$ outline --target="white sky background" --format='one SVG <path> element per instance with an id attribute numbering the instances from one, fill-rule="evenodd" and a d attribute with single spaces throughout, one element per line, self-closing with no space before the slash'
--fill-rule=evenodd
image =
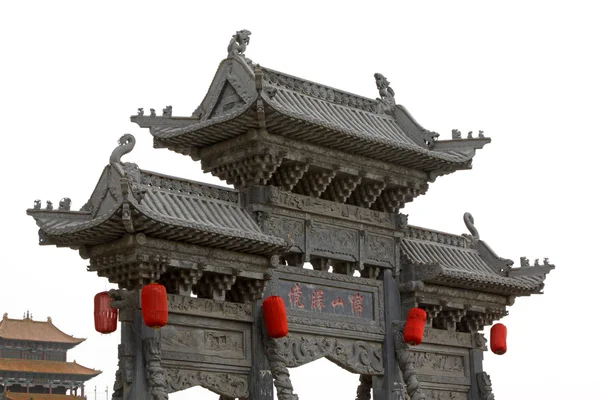
<path id="1" fill-rule="evenodd" d="M 500 256 L 513 259 L 517 267 L 520 255 L 531 259 L 547 257 L 558 267 L 547 277 L 545 295 L 518 299 L 503 322 L 508 328 L 508 353 L 502 356 L 485 353 L 484 369 L 490 373 L 497 400 L 597 398 L 598 359 L 596 301 L 600 277 L 597 250 L 597 172 L 600 128 L 597 115 L 600 104 L 599 3 L 578 1 L 430 2 L 313 2 L 227 1 L 204 7 L 201 2 L 102 2 L 95 6 L 82 2 L 10 2 L 4 2 L 0 14 L 0 112 L 2 116 L 2 209 L 0 289 L 0 312 L 19 319 L 28 308 L 37 320 L 52 316 L 55 325 L 71 335 L 89 338 L 69 354 L 69 359 L 104 372 L 85 387 L 90 400 L 96 384 L 101 400 L 107 385 L 111 394 L 117 359 L 118 332 L 106 337 L 95 332 L 93 324 L 93 295 L 107 288 L 106 280 L 86 271 L 87 263 L 73 250 L 39 246 L 36 223 L 24 213 L 36 199 L 52 200 L 56 208 L 61 197 L 70 197 L 78 210 L 88 199 L 120 136 L 128 131 L 136 136 L 137 146 L 124 160 L 137 163 L 141 168 L 212 183 L 220 181 L 201 172 L 200 164 L 170 151 L 153 149 L 150 132 L 128 121 L 138 107 L 155 108 L 159 114 L 165 105 L 173 105 L 173 115 L 189 116 L 204 97 L 233 33 L 243 28 L 253 31 L 246 55 L 261 65 L 371 98 L 378 96 L 372 73 L 382 72 L 392 84 L 398 103 L 404 105 L 423 126 L 450 140 L 451 129 L 484 131 L 493 141 L 476 155 L 473 169 L 438 178 L 426 195 L 405 207 L 411 224 L 459 234 L 467 232 L 461 217 L 466 210 L 472 213 L 481 236 Z M 358 378 L 324 360 L 292 370 L 292 382 L 301 399 L 350 399 L 355 397 Z M 199 388 L 171 395 L 170 399 L 215 399 L 219 396 Z"/>

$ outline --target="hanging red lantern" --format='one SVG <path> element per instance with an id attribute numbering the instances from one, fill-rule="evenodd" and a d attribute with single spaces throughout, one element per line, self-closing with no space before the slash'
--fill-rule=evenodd
<path id="1" fill-rule="evenodd" d="M 423 309 L 417 308 L 412 308 L 409 312 L 406 322 L 404 332 L 404 341 L 411 345 L 419 345 L 422 341 L 427 317 L 427 313 Z"/>
<path id="2" fill-rule="evenodd" d="M 264 300 L 262 307 L 268 335 L 272 338 L 281 338 L 287 335 L 289 331 L 286 310 L 284 300 L 278 296 L 270 296 Z"/>
<path id="3" fill-rule="evenodd" d="M 166 289 L 163 285 L 156 283 L 152 283 L 142 288 L 141 299 L 141 305 L 142 313 L 145 325 L 154 329 L 158 329 L 166 325 L 168 320 L 168 303 Z"/>
<path id="4" fill-rule="evenodd" d="M 110 298 L 106 290 L 95 295 L 94 300 L 94 314 L 95 330 L 103 334 L 108 334 L 116 331 L 117 327 L 118 313 L 118 309 L 110 307 Z"/>
<path id="5" fill-rule="evenodd" d="M 501 355 L 505 354 L 507 350 L 507 345 L 506 341 L 507 337 L 507 330 L 506 326 L 501 323 L 496 323 L 498 324 L 493 325 L 491 329 L 491 342 L 490 344 L 491 350 L 494 354 Z"/>

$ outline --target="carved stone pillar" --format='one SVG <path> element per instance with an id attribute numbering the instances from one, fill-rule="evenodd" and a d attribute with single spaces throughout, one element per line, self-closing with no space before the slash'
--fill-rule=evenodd
<path id="1" fill-rule="evenodd" d="M 293 386 L 290 379 L 290 375 L 287 367 L 286 366 L 285 359 L 282 355 L 282 350 L 279 343 L 276 339 L 268 338 L 265 343 L 266 347 L 266 356 L 268 360 L 274 383 L 277 393 L 278 400 L 298 400 L 298 396 L 293 393 Z"/>
<path id="2" fill-rule="evenodd" d="M 361 374 L 359 378 L 360 383 L 357 389 L 357 394 L 355 400 L 371 400 L 372 378 L 370 375 Z"/>
<path id="3" fill-rule="evenodd" d="M 410 358 L 410 349 L 408 344 L 404 340 L 404 332 L 405 322 L 395 321 L 394 326 L 395 355 L 399 366 L 403 374 L 404 381 L 406 384 L 407 393 L 411 400 L 424 400 L 426 399 L 425 395 L 420 387 L 420 383 L 417 377 L 417 373 Z"/>
<path id="4" fill-rule="evenodd" d="M 144 339 L 150 339 L 150 341 L 160 341 L 160 331 L 155 331 L 144 324 L 139 302 L 140 290 L 112 290 L 108 292 L 112 299 L 111 306 L 119 309 L 119 319 L 121 323 L 121 343 L 119 349 L 119 365 L 122 390 L 122 397 L 112 397 L 127 400 L 167 400 L 166 391 L 163 398 L 156 389 L 151 393 L 147 378 L 147 366 L 144 354 Z M 163 369 L 160 365 L 160 354 L 156 342 L 153 350 L 149 344 L 145 345 L 151 365 L 149 369 L 154 378 L 158 372 L 156 368 Z M 114 387 L 118 387 L 119 371 L 117 371 L 117 380 Z"/>
<path id="5" fill-rule="evenodd" d="M 489 375 L 483 371 L 483 349 L 471 349 L 469 353 L 471 372 L 471 387 L 468 394 L 468 400 L 494 400 L 495 397 L 492 391 L 491 381 Z"/>
<path id="6" fill-rule="evenodd" d="M 250 384 L 249 389 L 249 400 L 273 400 L 274 396 L 273 391 L 273 377 L 269 365 L 265 351 L 264 340 L 264 321 L 262 309 L 263 300 L 261 299 L 254 302 L 254 322 L 252 332 L 252 367 L 249 380 Z"/>
<path id="7" fill-rule="evenodd" d="M 395 351 L 394 328 L 393 321 L 400 320 L 401 316 L 400 312 L 401 308 L 399 293 L 397 283 L 393 276 L 391 269 L 387 268 L 383 272 L 383 281 L 385 305 L 385 332 L 383 357 L 383 361 L 385 374 L 383 377 L 379 376 L 373 376 L 373 396 L 374 400 L 401 400 L 405 398 L 402 389 L 404 382 L 395 357 Z"/>

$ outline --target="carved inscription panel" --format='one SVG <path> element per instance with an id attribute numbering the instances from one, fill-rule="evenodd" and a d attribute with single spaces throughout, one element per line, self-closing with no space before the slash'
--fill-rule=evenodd
<path id="1" fill-rule="evenodd" d="M 424 352 L 413 351 L 409 354 L 415 368 L 422 374 L 442 375 L 455 376 L 465 376 L 465 372 L 464 357 L 459 355 L 444 354 Z"/>
<path id="2" fill-rule="evenodd" d="M 224 358 L 244 359 L 244 333 L 239 331 L 219 330 L 210 329 L 195 327 L 171 325 L 170 324 L 162 328 L 162 350 L 167 351 L 183 352 L 187 353 L 192 352 L 204 355 L 217 355 Z"/>
<path id="3" fill-rule="evenodd" d="M 281 279 L 279 282 L 279 294 L 284 300 L 286 304 L 286 308 L 291 311 L 299 311 L 312 312 L 322 314 L 330 314 L 350 317 L 362 320 L 370 321 L 374 320 L 374 296 L 372 292 L 353 290 L 309 283 L 285 280 Z"/>
<path id="4" fill-rule="evenodd" d="M 298 325 L 309 327 L 311 332 L 322 328 L 323 333 L 328 332 L 330 328 L 353 332 L 354 337 L 373 338 L 372 334 L 378 335 L 383 334 L 384 317 L 383 312 L 383 286 L 381 281 L 295 267 L 281 266 L 276 269 L 272 280 L 268 283 L 267 294 L 273 290 L 284 299 L 290 324 L 295 325 L 290 327 L 290 331 L 304 331 L 304 328 Z"/>
<path id="5" fill-rule="evenodd" d="M 467 388 L 470 384 L 469 350 L 454 347 L 439 345 L 431 345 L 423 344 L 417 348 L 411 350 L 409 357 L 417 373 L 420 381 L 441 384 L 463 385 Z"/>

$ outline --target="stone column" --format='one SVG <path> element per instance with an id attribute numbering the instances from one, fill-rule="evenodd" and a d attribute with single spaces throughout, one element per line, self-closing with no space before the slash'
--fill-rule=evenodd
<path id="1" fill-rule="evenodd" d="M 265 352 L 264 343 L 264 321 L 262 309 L 263 298 L 254 302 L 253 309 L 254 321 L 252 331 L 252 367 L 249 380 L 249 400 L 274 400 L 273 385 L 273 378 Z M 270 291 L 264 290 L 268 293 Z"/>
<path id="2" fill-rule="evenodd" d="M 384 299 L 385 334 L 383 352 L 384 376 L 373 376 L 373 396 L 374 400 L 404 400 L 403 388 L 404 384 L 395 356 L 394 332 L 392 323 L 401 319 L 401 310 L 400 299 L 397 282 L 393 276 L 391 269 L 384 269 L 383 273 Z"/>

